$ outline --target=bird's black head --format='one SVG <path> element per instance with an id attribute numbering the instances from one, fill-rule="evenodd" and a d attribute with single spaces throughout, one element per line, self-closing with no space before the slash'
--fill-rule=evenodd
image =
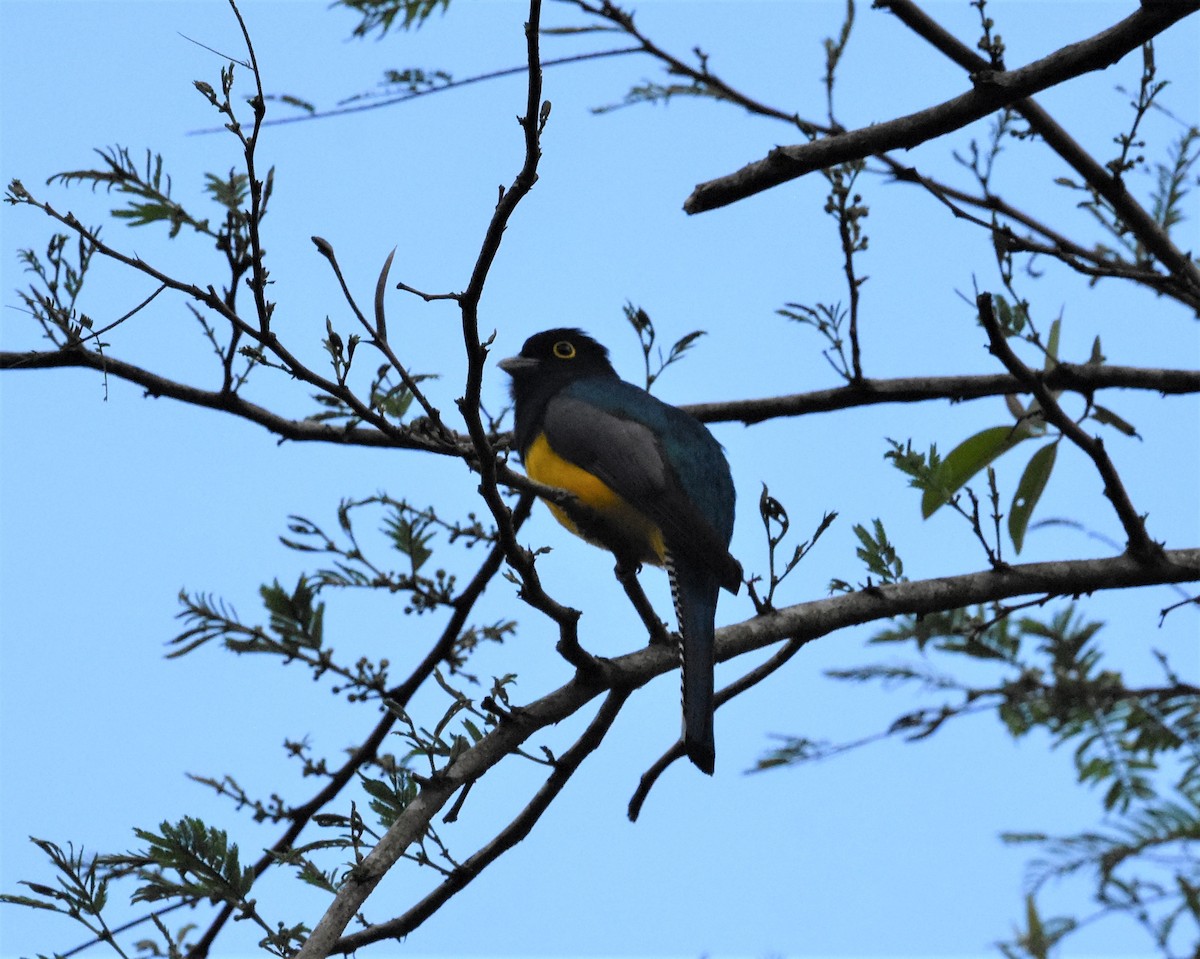
<path id="1" fill-rule="evenodd" d="M 531 439 L 547 403 L 558 391 L 573 381 L 587 377 L 618 377 L 604 347 L 579 329 L 556 328 L 533 335 L 524 344 L 519 354 L 500 361 L 497 365 L 512 377 L 511 394 L 514 401 L 519 448 L 523 451 Z"/>
<path id="2" fill-rule="evenodd" d="M 599 374 L 616 374 L 608 358 L 608 350 L 578 328 L 556 328 L 536 334 L 527 339 L 518 355 L 501 361 L 498 366 L 513 377 L 514 383 L 535 378 L 559 380 Z"/>
<path id="3" fill-rule="evenodd" d="M 517 402 L 536 385 L 538 393 L 547 388 L 557 388 L 569 381 L 587 376 L 606 375 L 617 376 L 608 358 L 608 350 L 579 329 L 557 328 L 536 334 L 527 339 L 519 355 L 501 360 L 498 366 L 513 378 L 512 389 L 514 398 Z"/>

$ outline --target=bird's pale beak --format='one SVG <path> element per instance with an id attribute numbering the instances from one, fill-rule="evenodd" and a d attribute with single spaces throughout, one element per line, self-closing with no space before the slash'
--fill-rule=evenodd
<path id="1" fill-rule="evenodd" d="M 531 369 L 537 365 L 537 360 L 518 355 L 500 360 L 497 364 L 498 368 L 507 373 L 511 376 L 515 376 Z"/>

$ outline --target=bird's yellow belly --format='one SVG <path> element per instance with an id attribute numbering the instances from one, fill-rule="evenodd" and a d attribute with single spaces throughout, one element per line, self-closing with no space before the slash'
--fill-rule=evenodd
<path id="1" fill-rule="evenodd" d="M 574 516 L 557 504 L 547 503 L 553 515 L 567 529 L 592 543 L 617 552 L 633 553 L 638 561 L 661 565 L 665 558 L 665 549 L 661 530 L 646 516 L 594 475 L 560 457 L 550 446 L 544 435 L 539 435 L 526 451 L 524 462 L 528 475 L 537 482 L 565 490 L 576 496 L 586 511 Z"/>

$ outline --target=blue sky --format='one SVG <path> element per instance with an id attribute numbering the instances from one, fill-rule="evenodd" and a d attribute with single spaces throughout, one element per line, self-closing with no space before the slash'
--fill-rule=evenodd
<path id="1" fill-rule="evenodd" d="M 192 813 L 230 830 L 250 860 L 275 838 L 183 775 L 232 775 L 251 791 L 305 799 L 310 789 L 281 742 L 306 736 L 332 760 L 375 722 L 375 713 L 345 704 L 298 671 L 205 649 L 181 661 L 164 660 L 181 588 L 218 594 L 257 622 L 259 583 L 293 583 L 307 560 L 277 543 L 292 513 L 332 528 L 338 499 L 384 491 L 466 513 L 476 482 L 463 466 L 395 452 L 280 444 L 259 427 L 173 403 L 90 373 L 5 373 L 0 385 L 0 890 L 49 877 L 28 835 L 110 851 L 134 846 L 133 828 Z M 1075 786 L 1069 756 L 1036 737 L 1015 744 L 987 717 L 974 717 L 920 745 L 882 744 L 815 767 L 743 776 L 779 732 L 850 739 L 877 730 L 916 702 L 909 694 L 831 684 L 821 671 L 894 655 L 862 648 L 872 630 L 842 632 L 807 647 L 783 672 L 717 714 L 718 772 L 712 780 L 679 763 L 662 778 L 635 826 L 624 815 L 637 778 L 677 733 L 677 678 L 665 676 L 631 701 L 606 742 L 530 836 L 409 939 L 376 955 L 980 955 L 1020 917 L 1025 852 L 1001 845 L 1001 830 L 1073 831 L 1096 825 L 1099 798 Z M 609 345 L 619 370 L 636 380 L 641 356 L 620 312 L 626 300 L 646 308 L 667 343 L 697 328 L 709 333 L 655 388 L 679 404 L 837 386 L 815 336 L 774 315 L 785 302 L 845 299 L 833 224 L 822 212 L 826 183 L 812 176 L 723 210 L 688 218 L 680 209 L 693 184 L 736 169 L 796 134 L 721 105 L 681 101 L 593 116 L 589 110 L 660 74 L 648 61 L 620 58 L 547 71 L 545 94 L 553 103 L 538 184 L 509 227 L 480 311 L 500 358 L 549 325 L 580 325 Z M 519 169 L 524 82 L 514 77 L 349 117 L 269 128 L 260 161 L 276 165 L 276 192 L 265 229 L 280 334 L 317 365 L 327 314 L 345 334 L 353 321 L 310 235 L 329 239 L 362 301 L 393 246 L 393 278 L 435 293 L 464 287 L 497 193 Z M 225 3 L 0 2 L 0 172 L 88 223 L 103 223 L 115 197 L 43 184 L 51 173 L 94 165 L 94 146 L 162 152 L 179 197 L 197 198 L 205 171 L 226 172 L 238 159 L 230 136 L 193 134 L 215 119 L 191 81 L 215 81 L 222 61 L 198 44 L 241 56 L 238 29 Z M 757 425 L 718 424 L 741 497 L 733 550 L 749 571 L 766 568 L 755 502 L 765 481 L 804 536 L 830 508 L 842 516 L 783 590 L 785 603 L 823 597 L 831 577 L 862 581 L 851 525 L 882 515 L 913 579 L 983 568 L 985 559 L 953 516 L 920 522 L 917 497 L 882 461 L 886 436 L 945 447 L 1006 417 L 1000 401 L 879 408 Z M 997 285 L 988 239 L 912 188 L 869 178 L 863 361 L 871 377 L 995 371 L 962 293 Z M 465 76 L 522 62 L 522 3 L 459 4 L 416 34 L 350 42 L 351 17 L 314 2 L 245 4 L 266 88 L 322 104 L 374 87 L 384 68 L 419 66 Z M 702 46 L 714 71 L 761 100 L 820 119 L 823 107 L 821 40 L 840 26 L 840 3 L 640 3 L 642 29 L 679 54 Z M 1113 363 L 1194 367 L 1200 348 L 1195 321 L 1180 306 L 1105 283 L 1095 289 L 1051 266 L 1028 290 L 1043 324 L 1063 313 L 1063 357 L 1084 360 L 1097 333 Z M 1197 544 L 1200 403 L 1120 393 L 1109 402 L 1145 439 L 1110 438 L 1110 449 L 1154 535 L 1177 547 Z M 850 127 L 888 118 L 964 91 L 964 77 L 888 16 L 863 5 L 838 92 L 840 121 Z M 522 538 L 554 549 L 538 566 L 552 596 L 583 609 L 583 644 L 603 655 L 625 652 L 644 642 L 605 556 L 571 539 L 540 509 Z M 1154 681 L 1150 648 L 1166 651 L 1186 678 L 1197 679 L 1195 610 L 1157 621 L 1176 594 L 1160 589 L 1095 597 L 1086 612 L 1107 622 L 1105 649 L 1135 679 Z M 212 357 L 182 302 L 163 299 L 110 336 L 112 355 L 212 386 Z M 472 663 L 480 677 L 517 672 L 516 701 L 532 700 L 570 678 L 547 628 L 497 579 L 479 619 L 520 615 L 519 635 Z M 411 370 L 443 373 L 428 392 L 448 412 L 463 387 L 455 310 L 391 292 L 388 324 Z M 1080 141 L 1107 159 L 1141 65 L 1138 56 L 1038 98 Z M 994 3 L 1013 66 L 1115 23 L 1131 3 Z M 326 629 L 343 658 L 418 655 L 439 624 L 405 619 L 380 597 L 331 599 Z M 1066 171 L 1017 144 L 1001 160 L 997 190 L 1087 238 L 1085 215 L 1052 179 Z M 3 349 L 41 346 L 13 290 L 25 283 L 15 251 L 43 248 L 51 228 L 34 210 L 2 208 Z M 514 765 L 474 792 L 449 843 L 463 857 L 524 800 L 539 770 Z M 1121 538 L 1093 471 L 1073 454 L 1046 492 L 1041 515 L 1081 517 L 1098 537 Z M 108 240 L 187 277 L 210 282 L 218 260 L 201 242 L 106 222 Z M 1171 109 L 1196 121 L 1198 19 L 1193 17 L 1157 44 Z M 65 921 L 6 906 L 0 919 L 0 956 L 67 950 L 86 937 Z M 111 321 L 152 292 L 150 283 L 102 263 L 89 281 L 84 311 Z M 1110 555 L 1110 547 L 1083 532 L 1032 532 L 1021 560 Z M 372 920 L 388 917 L 437 881 L 431 870 L 397 870 L 367 905 Z M 1133 955 L 1146 947 L 1138 931 L 1110 921 L 1082 932 L 1071 954 Z M 260 369 L 248 395 L 290 416 L 313 411 L 304 389 Z M 923 171 L 968 182 L 949 155 L 985 126 L 907 154 Z M 291 923 L 319 916 L 320 895 L 297 896 L 287 880 L 258 897 Z M 939 1 L 928 9 L 961 38 L 975 37 L 973 9 Z M 1148 153 L 1159 156 L 1179 127 L 1159 114 L 1147 121 Z M 1085 883 L 1051 889 L 1046 911 L 1080 911 Z M 751 616 L 746 593 L 721 601 L 719 624 Z M 489 410 L 504 406 L 506 378 L 492 367 L 484 391 Z M 222 955 L 254 953 L 252 929 L 231 929 Z M 544 41 L 546 58 L 602 45 L 594 39 Z M 466 572 L 474 558 L 442 543 L 437 562 Z M 642 575 L 656 604 L 670 606 L 662 575 Z M 545 736 L 561 750 L 588 716 Z M 1182 248 L 1200 249 L 1194 217 L 1177 237 Z M 578 21 L 551 3 L 547 24 Z M 1000 469 L 1011 489 L 1023 462 Z"/>

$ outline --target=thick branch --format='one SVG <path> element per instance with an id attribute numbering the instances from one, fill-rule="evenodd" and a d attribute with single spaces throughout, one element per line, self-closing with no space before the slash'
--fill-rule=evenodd
<path id="1" fill-rule="evenodd" d="M 957 401 L 1002 395 L 1030 393 L 1035 383 L 1056 391 L 1070 391 L 1088 395 L 1105 388 L 1152 389 L 1163 394 L 1192 394 L 1200 392 L 1200 370 L 1174 370 L 1083 364 L 1060 364 L 1049 372 L 1032 371 L 1032 381 L 1023 381 L 1010 374 L 912 377 L 864 381 L 838 388 L 782 396 L 688 405 L 684 408 L 704 422 L 740 421 L 749 425 L 773 418 L 839 410 L 888 403 L 911 403 L 942 399 Z"/>
<path id="2" fill-rule="evenodd" d="M 1024 114 L 1028 96 L 1085 73 L 1105 68 L 1199 7 L 1200 0 L 1181 0 L 1177 3 L 1144 6 L 1121 22 L 1087 40 L 1067 46 L 1042 59 L 1016 70 L 997 72 L 984 63 L 973 73 L 974 88 L 965 94 L 917 113 L 800 145 L 774 148 L 766 157 L 734 173 L 698 185 L 683 205 L 687 213 L 698 213 L 724 206 L 811 172 L 840 163 L 914 146 L 962 127 L 1004 107 L 1014 106 Z"/>
<path id="3" fill-rule="evenodd" d="M 455 450 L 415 430 L 399 438 L 365 426 L 344 428 L 304 419 L 289 419 L 246 400 L 235 394 L 201 388 L 171 380 L 137 366 L 94 351 L 74 348 L 50 351 L 0 352 L 0 370 L 26 370 L 79 367 L 93 369 L 142 386 L 150 396 L 172 398 L 192 405 L 218 410 L 255 422 L 284 439 L 360 446 L 416 449 L 446 454 L 469 455 L 473 448 L 466 437 L 457 436 Z M 854 385 L 783 396 L 694 404 L 682 407 L 704 422 L 739 421 L 749 425 L 770 419 L 889 403 L 911 403 L 946 399 L 957 401 L 1031 392 L 1029 385 L 1008 374 L 912 377 L 879 380 L 868 379 Z M 1200 371 L 1061 363 L 1052 372 L 1033 372 L 1034 379 L 1052 390 L 1070 391 L 1088 395 L 1105 388 L 1141 389 L 1176 395 L 1200 393 Z"/>
<path id="4" fill-rule="evenodd" d="M 1100 559 L 1029 564 L 950 577 L 882 586 L 786 608 L 717 631 L 716 658 L 723 661 L 791 637 L 804 643 L 846 627 L 908 614 L 932 613 L 1029 594 L 1077 595 L 1098 590 L 1200 580 L 1200 548 L 1167 551 L 1143 561 L 1129 555 Z M 608 688 L 633 689 L 678 666 L 674 651 L 655 644 L 611 661 L 602 678 L 599 672 L 576 678 L 530 705 L 513 710 L 496 728 L 431 779 L 340 889 L 333 904 L 300 954 L 300 959 L 326 956 L 380 880 L 413 842 L 418 841 L 439 811 L 459 789 L 476 780 L 538 732 L 567 718 Z"/>
<path id="5" fill-rule="evenodd" d="M 1160 557 L 1143 561 L 1127 553 L 1111 558 L 1034 563 L 934 579 L 874 587 L 841 596 L 788 607 L 719 631 L 716 651 L 717 661 L 723 661 L 791 636 L 816 638 L 846 627 L 908 614 L 919 615 L 967 607 L 1019 596 L 1040 594 L 1078 596 L 1100 590 L 1197 581 L 1200 577 L 1200 548 L 1166 550 Z M 664 653 L 664 671 L 674 665 Z"/>

